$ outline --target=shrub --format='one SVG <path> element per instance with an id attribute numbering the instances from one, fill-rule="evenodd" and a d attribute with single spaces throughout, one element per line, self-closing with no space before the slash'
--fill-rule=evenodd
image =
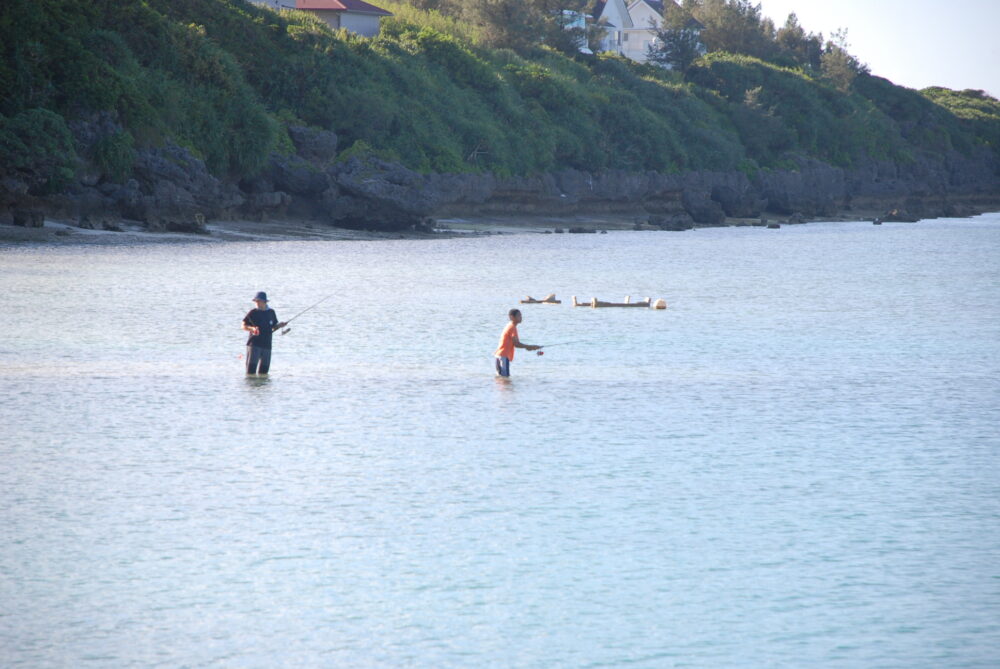
<path id="1" fill-rule="evenodd" d="M 0 173 L 7 173 L 25 180 L 34 192 L 41 193 L 56 192 L 70 181 L 79 161 L 74 149 L 72 136 L 63 118 L 59 115 L 44 109 L 29 109 L 9 118 L 0 115 Z"/>
<path id="2" fill-rule="evenodd" d="M 1000 103 L 980 92 L 930 89 L 918 94 L 862 72 L 842 91 L 817 74 L 810 51 L 791 57 L 793 47 L 811 48 L 815 39 L 788 23 L 782 48 L 759 48 L 754 53 L 805 67 L 789 67 L 744 55 L 713 53 L 692 63 L 687 76 L 608 55 L 584 56 L 537 46 L 537 35 L 520 51 L 485 46 L 487 33 L 435 10 L 423 11 L 396 0 L 387 5 L 397 16 L 384 22 L 382 35 L 370 39 L 334 30 L 308 12 L 277 12 L 240 0 L 7 0 L 0 15 L 0 106 L 4 167 L 30 177 L 35 187 L 50 187 L 71 175 L 77 158 L 66 138 L 67 121 L 103 110 L 113 111 L 124 130 L 97 145 L 94 159 L 111 178 L 125 178 L 133 149 L 170 140 L 191 149 L 215 174 L 249 175 L 261 168 L 270 153 L 294 150 L 284 128 L 293 121 L 337 132 L 345 154 L 364 152 L 401 161 L 410 168 L 427 171 L 490 171 L 500 174 L 530 174 L 556 169 L 607 170 L 754 169 L 787 165 L 791 155 L 804 155 L 846 166 L 866 157 L 905 160 L 919 150 L 968 152 L 987 146 L 1000 153 Z M 746 3 L 713 3 L 737 9 L 735 26 L 754 13 Z M 710 22 L 718 39 L 726 21 Z"/>

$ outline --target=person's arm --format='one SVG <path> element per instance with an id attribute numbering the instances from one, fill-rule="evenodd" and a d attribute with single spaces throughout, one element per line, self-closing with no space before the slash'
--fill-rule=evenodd
<path id="1" fill-rule="evenodd" d="M 278 322 L 277 324 L 272 327 L 272 332 L 276 331 L 286 326 L 288 322 Z M 273 317 L 274 315 L 275 320 L 277 320 L 277 316 L 272 311 Z"/>
<path id="2" fill-rule="evenodd" d="M 253 335 L 259 334 L 259 330 L 249 319 L 249 315 L 242 320 L 241 329 L 249 332 Z"/>
<path id="3" fill-rule="evenodd" d="M 520 348 L 531 351 L 537 350 L 541 348 L 541 346 L 535 345 L 523 344 L 519 341 L 519 337 L 515 336 L 513 339 L 513 344 L 516 348 Z"/>

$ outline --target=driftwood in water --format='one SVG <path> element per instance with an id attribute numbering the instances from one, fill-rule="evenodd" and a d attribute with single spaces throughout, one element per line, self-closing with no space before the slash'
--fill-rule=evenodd
<path id="1" fill-rule="evenodd" d="M 544 298 L 540 300 L 527 296 L 519 302 L 522 304 L 561 304 L 561 301 L 556 299 L 555 294 L 551 293 Z"/>
<path id="2" fill-rule="evenodd" d="M 588 306 L 592 308 L 615 307 L 638 307 L 660 309 L 666 309 L 666 303 L 662 298 L 653 303 L 649 297 L 633 304 L 630 300 L 630 296 L 626 296 L 624 302 L 619 303 L 599 301 L 596 297 L 592 298 L 590 302 L 578 302 L 577 297 L 572 297 L 574 307 L 583 307 Z"/>

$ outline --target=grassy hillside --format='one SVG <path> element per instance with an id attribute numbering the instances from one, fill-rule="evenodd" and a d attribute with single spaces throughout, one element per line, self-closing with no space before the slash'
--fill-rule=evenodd
<path id="1" fill-rule="evenodd" d="M 389 2 L 397 16 L 384 21 L 382 34 L 373 40 L 334 32 L 305 12 L 278 13 L 238 0 L 7 0 L 0 11 L 0 89 L 0 171 L 16 171 L 40 189 L 57 189 L 87 162 L 112 181 L 127 178 L 134 149 L 171 140 L 191 149 L 219 176 L 241 177 L 259 170 L 271 152 L 289 152 L 288 124 L 306 124 L 335 131 L 345 152 L 370 151 L 423 171 L 529 174 L 561 168 L 673 171 L 693 169 L 748 170 L 786 165 L 792 155 L 805 155 L 843 166 L 868 157 L 906 161 L 920 151 L 972 151 L 983 145 L 1000 152 L 1000 102 L 979 93 L 930 89 L 921 94 L 869 75 L 860 75 L 847 94 L 802 69 L 790 69 L 745 56 L 715 53 L 695 64 L 685 80 L 677 74 L 608 56 L 571 58 L 544 48 L 526 55 L 479 46 L 475 31 L 449 18 Z M 102 112 L 116 123 L 93 142 L 82 142 L 70 129 Z"/>

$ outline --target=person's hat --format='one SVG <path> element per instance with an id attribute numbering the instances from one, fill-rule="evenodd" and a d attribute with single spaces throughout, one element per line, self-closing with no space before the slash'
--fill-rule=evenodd
<path id="1" fill-rule="evenodd" d="M 266 293 L 267 292 L 261 291 L 257 293 L 253 299 L 253 301 L 262 301 L 267 302 L 268 300 Z"/>

